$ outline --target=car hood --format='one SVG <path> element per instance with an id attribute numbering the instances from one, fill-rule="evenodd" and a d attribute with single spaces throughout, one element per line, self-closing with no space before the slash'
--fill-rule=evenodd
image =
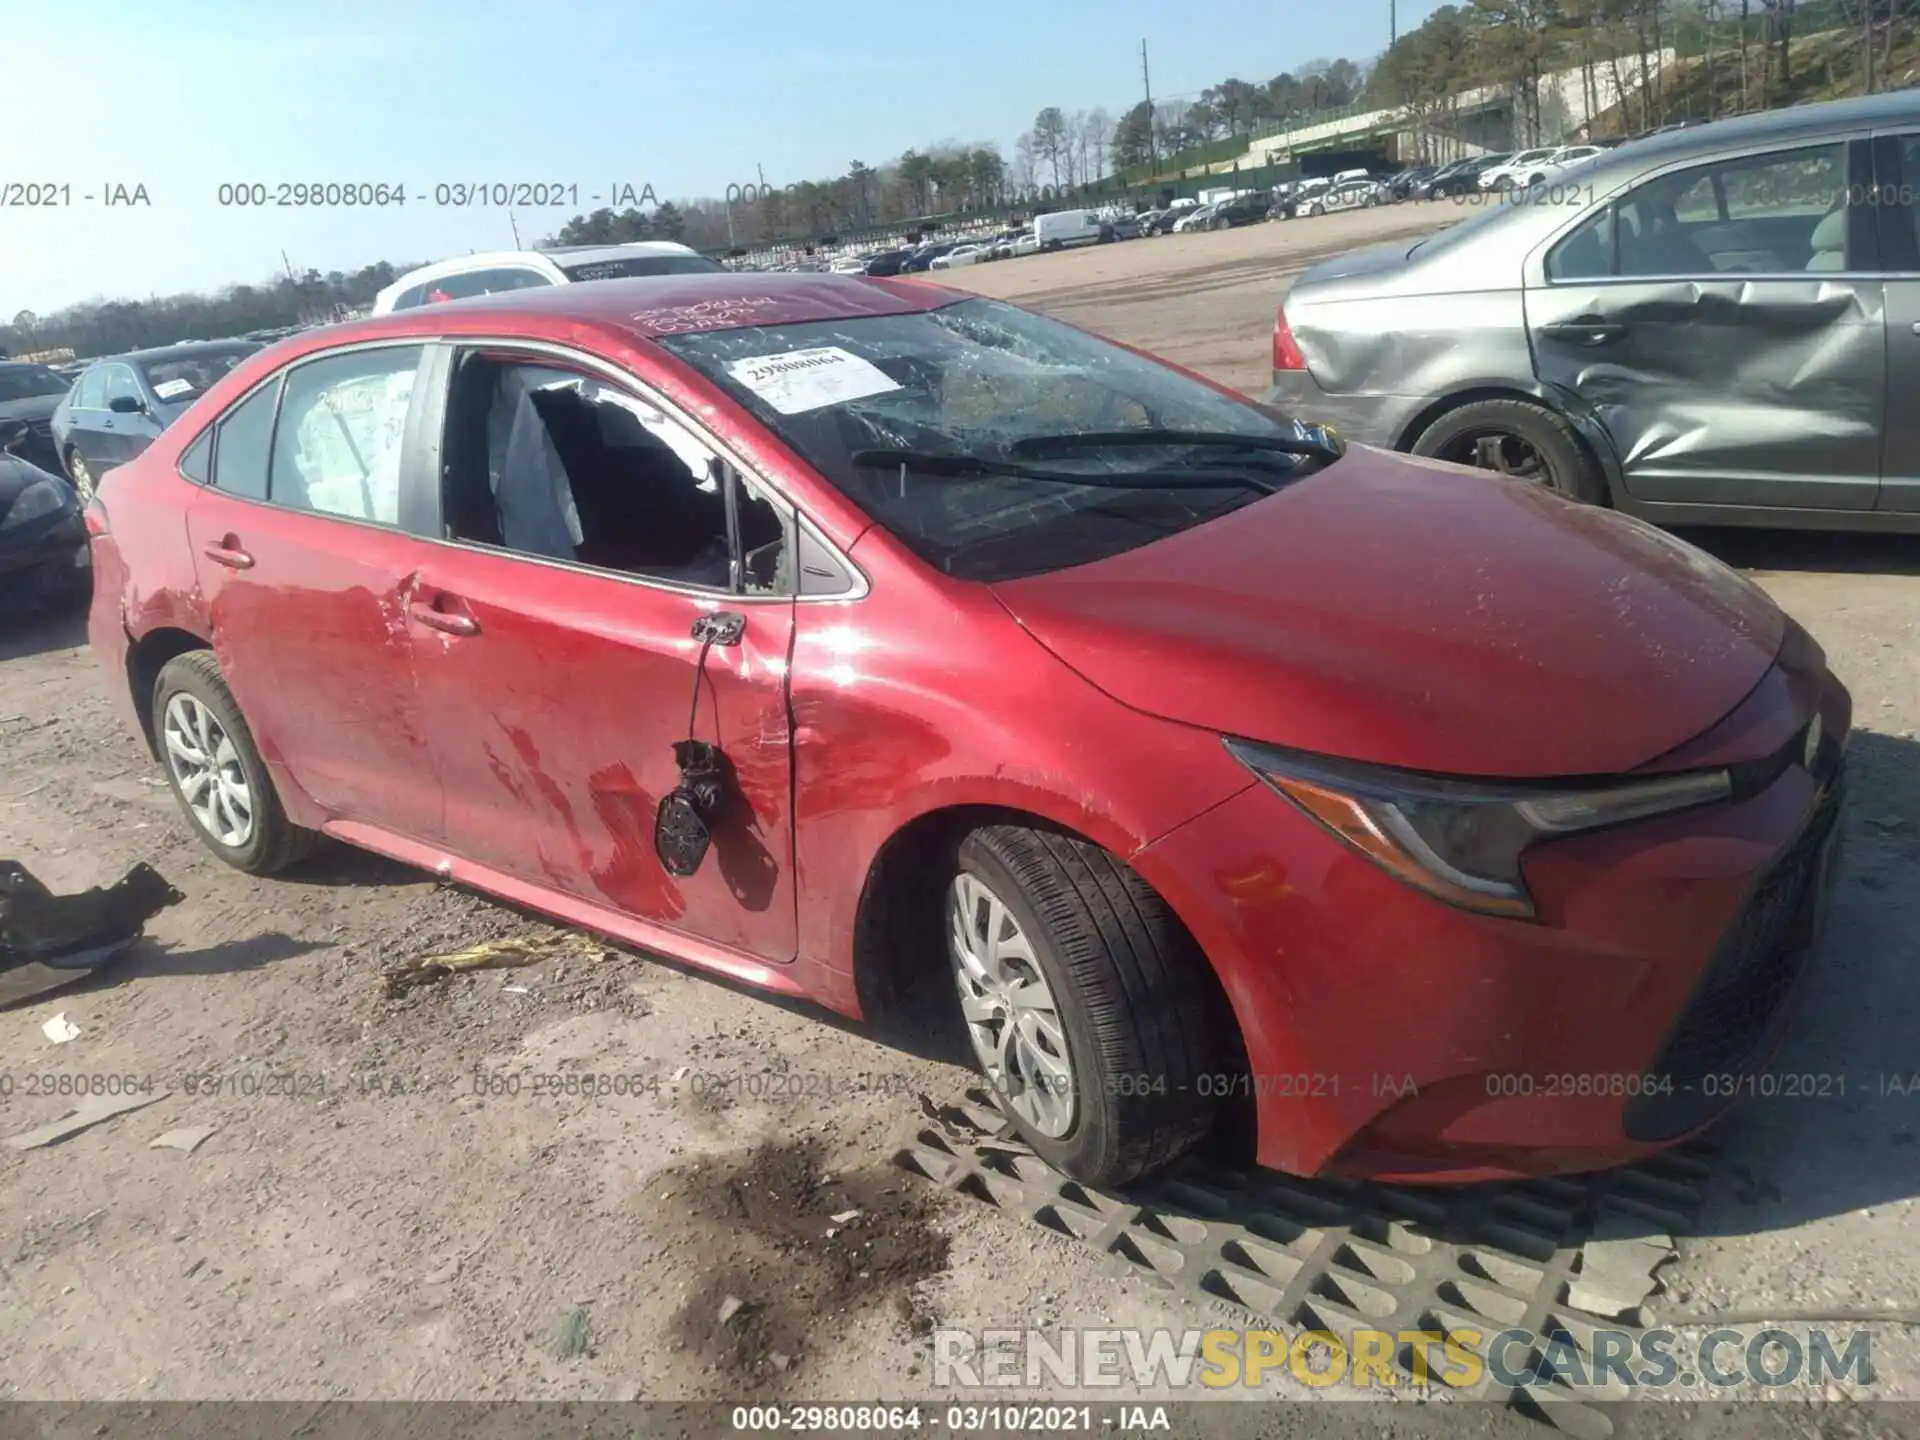
<path id="1" fill-rule="evenodd" d="M 50 418 L 65 397 L 61 394 L 24 397 L 16 400 L 0 402 L 0 422 L 45 420 Z"/>
<path id="2" fill-rule="evenodd" d="M 1647 764 L 1718 722 L 1761 680 L 1783 640 L 1784 616 L 1763 592 L 1714 559 L 1636 520 L 1570 503 L 1538 487 L 1442 463 L 1352 446 L 1339 464 L 1227 517 L 1100 562 L 995 585 L 996 595 L 1018 621 L 1061 660 L 1122 704 L 1175 721 L 1322 754 L 1445 774 L 1516 778 L 1618 774 Z"/>
<path id="3" fill-rule="evenodd" d="M 0 452 L 0 517 L 4 516 L 23 491 L 38 483 L 49 482 L 59 487 L 64 496 L 70 489 L 58 478 L 9 452 Z"/>

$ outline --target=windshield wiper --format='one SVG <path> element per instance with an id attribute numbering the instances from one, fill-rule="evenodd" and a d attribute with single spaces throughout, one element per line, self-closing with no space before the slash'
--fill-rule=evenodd
<path id="1" fill-rule="evenodd" d="M 956 478 L 990 476 L 1003 476 L 1042 482 L 1116 489 L 1213 489 L 1236 485 L 1268 495 L 1280 488 L 1276 482 L 1256 475 L 1232 471 L 1112 472 L 1079 472 L 1048 470 L 1022 464 L 965 454 L 956 455 L 906 450 L 866 449 L 852 452 L 849 463 L 861 468 L 908 468 L 922 474 Z"/>
<path id="2" fill-rule="evenodd" d="M 1036 436 L 1019 439 L 1008 447 L 1011 454 L 1029 458 L 1052 458 L 1102 448 L 1201 446 L 1250 449 L 1288 454 L 1329 464 L 1341 457 L 1340 448 L 1311 439 L 1276 436 L 1251 436 L 1232 432 L 1165 429 L 1131 429 L 1118 431 Z"/>

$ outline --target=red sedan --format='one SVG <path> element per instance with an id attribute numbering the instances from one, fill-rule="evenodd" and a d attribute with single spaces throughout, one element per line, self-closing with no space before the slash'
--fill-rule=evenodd
<path id="1" fill-rule="evenodd" d="M 1033 1146 L 1076 1178 L 1117 1183 L 1168 1164 L 1225 1118 L 1253 1116 L 1259 1162 L 1286 1170 L 1451 1181 L 1591 1168 L 1633 1159 L 1712 1120 L 1776 1043 L 1826 892 L 1851 702 L 1815 643 L 1749 582 L 1659 531 L 1510 479 L 1354 446 L 1154 359 L 1012 306 L 902 279 L 705 275 L 521 291 L 305 333 L 247 361 L 107 484 L 94 507 L 93 647 L 204 843 L 243 871 L 275 872 L 330 835 L 730 978 L 862 1017 L 922 979 L 946 986 L 984 1071 Z"/>

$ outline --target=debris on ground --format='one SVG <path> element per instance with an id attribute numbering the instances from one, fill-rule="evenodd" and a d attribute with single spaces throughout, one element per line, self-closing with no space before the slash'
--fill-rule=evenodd
<path id="1" fill-rule="evenodd" d="M 164 1088 L 142 1093 L 90 1096 L 58 1121 L 9 1138 L 6 1143 L 12 1150 L 23 1151 L 48 1146 L 101 1122 L 167 1098 L 172 1093 Z"/>
<path id="2" fill-rule="evenodd" d="M 606 959 L 615 952 L 578 932 L 561 932 L 543 937 L 518 937 L 493 940 L 459 950 L 418 956 L 386 971 L 383 977 L 386 998 L 398 998 L 418 987 L 434 984 L 454 974 L 485 970 L 529 967 L 555 958 L 574 957 L 589 960 Z"/>
<path id="3" fill-rule="evenodd" d="M 190 1154 L 216 1131 L 217 1127 L 209 1125 L 183 1127 L 166 1132 L 150 1142 L 149 1148 L 171 1148 Z"/>
<path id="4" fill-rule="evenodd" d="M 64 1011 L 47 1020 L 41 1027 L 43 1033 L 49 1041 L 56 1044 L 69 1042 L 81 1034 L 79 1027 L 71 1022 Z"/>
<path id="5" fill-rule="evenodd" d="M 592 1353 L 590 1315 L 585 1306 L 575 1305 L 564 1314 L 557 1329 L 554 1352 L 563 1361 Z"/>
<path id="6" fill-rule="evenodd" d="M 138 863 L 115 885 L 64 896 L 53 893 L 16 860 L 0 860 L 0 1005 L 11 1004 L 79 980 L 139 938 L 147 922 L 164 909 L 186 898 L 148 865 Z"/>
<path id="7" fill-rule="evenodd" d="M 733 1318 L 747 1308 L 747 1303 L 734 1296 L 728 1295 L 723 1300 L 719 1310 L 717 1319 L 719 1325 L 724 1326 L 730 1323 Z"/>
<path id="8" fill-rule="evenodd" d="M 1656 1269 L 1678 1253 L 1670 1236 L 1648 1233 L 1644 1223 L 1610 1211 L 1603 1215 L 1582 1251 L 1580 1270 L 1567 1293 L 1569 1304 L 1612 1319 L 1621 1319 L 1640 1306 L 1657 1287 Z"/>

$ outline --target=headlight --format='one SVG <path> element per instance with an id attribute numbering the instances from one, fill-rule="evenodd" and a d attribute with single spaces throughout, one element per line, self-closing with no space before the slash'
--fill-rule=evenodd
<path id="1" fill-rule="evenodd" d="M 20 492 L 0 523 L 0 529 L 13 528 L 48 515 L 59 513 L 68 507 L 69 500 L 62 484 L 55 479 L 33 483 Z"/>
<path id="2" fill-rule="evenodd" d="M 1229 738 L 1227 748 L 1283 797 L 1394 876 L 1448 903 L 1488 913 L 1526 918 L 1536 913 L 1519 868 L 1522 855 L 1537 842 L 1726 800 L 1733 791 L 1730 773 L 1719 770 L 1628 781 L 1589 788 L 1544 783 L 1511 785 L 1442 779 L 1282 750 Z"/>

